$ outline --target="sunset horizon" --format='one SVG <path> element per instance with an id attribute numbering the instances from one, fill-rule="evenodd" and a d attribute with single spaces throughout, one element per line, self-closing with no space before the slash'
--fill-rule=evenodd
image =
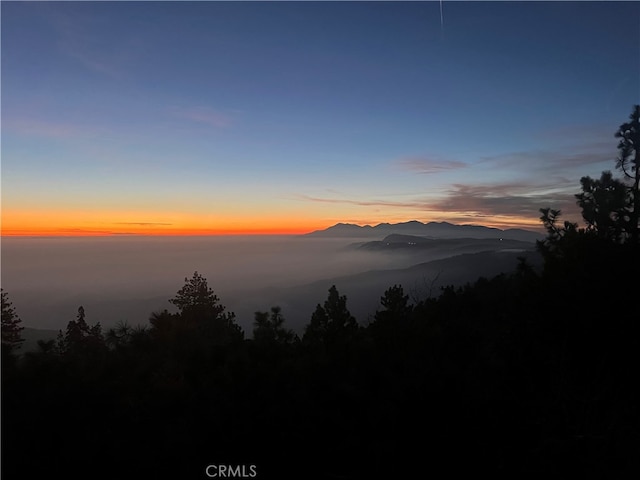
<path id="1" fill-rule="evenodd" d="M 361 225 L 419 220 L 541 230 L 539 208 L 560 209 L 565 220 L 581 222 L 575 199 L 581 177 L 610 169 L 616 154 L 615 130 L 638 96 L 637 69 L 630 63 L 635 43 L 626 41 L 637 13 L 633 3 L 597 2 L 116 2 L 2 2 L 2 236 L 47 235 L 120 235 L 301 234 L 343 222 Z"/>
<path id="2" fill-rule="evenodd" d="M 215 228 L 205 228 L 194 226 L 185 226 L 163 223 L 121 222 L 105 223 L 92 226 L 77 226 L 83 223 L 60 226 L 53 225 L 41 227 L 15 226 L 8 227 L 3 224 L 1 230 L 1 237 L 58 237 L 133 236 L 233 236 L 256 235 L 303 235 L 342 224 L 356 225 L 361 227 L 414 222 L 428 223 L 433 222 L 439 223 L 444 222 L 456 225 L 471 225 L 495 228 L 502 230 L 511 229 L 520 229 L 543 232 L 542 224 L 538 221 L 535 225 L 524 218 L 520 223 L 496 220 L 492 221 L 475 222 L 461 221 L 457 222 L 448 220 L 444 218 L 430 219 L 412 219 L 392 221 L 341 221 L 307 224 L 299 222 L 297 227 L 291 224 L 267 226 L 265 221 L 259 223 L 255 222 L 245 226 L 231 226 Z"/>

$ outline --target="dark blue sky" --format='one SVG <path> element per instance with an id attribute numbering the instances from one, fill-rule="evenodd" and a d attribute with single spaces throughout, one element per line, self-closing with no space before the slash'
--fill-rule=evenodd
<path id="1" fill-rule="evenodd" d="M 32 228 L 44 231 L 116 231 L 154 225 L 164 231 L 203 231 L 315 229 L 341 221 L 372 223 L 417 219 L 498 225 L 537 225 L 538 207 L 554 206 L 576 215 L 572 194 L 579 190 L 579 177 L 614 168 L 617 142 L 612 135 L 640 99 L 640 3 L 629 2 L 444 2 L 442 24 L 439 2 L 107 2 L 2 3 L 2 135 L 3 229 L 7 232 Z"/>

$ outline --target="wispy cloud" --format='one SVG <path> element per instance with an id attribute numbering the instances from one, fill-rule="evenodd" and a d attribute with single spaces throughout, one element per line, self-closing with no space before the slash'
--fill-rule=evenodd
<path id="1" fill-rule="evenodd" d="M 393 162 L 393 165 L 403 170 L 406 170 L 421 174 L 435 174 L 451 170 L 459 169 L 467 167 L 466 163 L 460 161 L 450 160 L 440 160 L 427 157 L 412 157 L 408 158 L 399 159 Z"/>
<path id="2" fill-rule="evenodd" d="M 588 145 L 590 149 L 595 145 L 599 145 L 605 147 L 618 144 L 614 139 L 615 129 L 611 129 L 611 124 L 605 123 L 599 123 L 595 124 L 573 124 L 561 126 L 557 126 L 539 131 L 533 137 L 545 143 L 552 141 L 555 143 L 579 145 Z"/>
<path id="3" fill-rule="evenodd" d="M 58 235 L 58 234 L 67 235 L 131 235 L 135 235 L 135 232 L 122 232 L 107 230 L 93 229 L 71 228 L 59 228 L 57 229 L 53 229 L 50 233 Z"/>
<path id="4" fill-rule="evenodd" d="M 467 212 L 477 215 L 498 215 L 531 216 L 537 218 L 540 208 L 549 206 L 571 211 L 575 210 L 574 188 L 567 183 L 560 182 L 553 185 L 536 185 L 523 183 L 501 183 L 478 185 L 455 184 L 445 197 L 430 204 L 430 208 L 441 211 L 450 212 Z"/>
<path id="5" fill-rule="evenodd" d="M 201 107 L 179 108 L 174 111 L 176 117 L 203 124 L 216 128 L 222 128 L 231 126 L 233 122 L 232 116 L 225 112 L 215 110 L 209 107 Z"/>
<path id="6" fill-rule="evenodd" d="M 515 152 L 497 155 L 481 157 L 479 164 L 486 163 L 497 168 L 527 171 L 535 170 L 540 173 L 556 173 L 560 171 L 566 171 L 601 163 L 611 162 L 615 157 L 615 152 L 589 151 L 573 151 L 566 149 L 561 150 L 551 151 L 540 150 L 538 151 L 527 151 Z"/>
<path id="7" fill-rule="evenodd" d="M 100 130 L 94 127 L 69 123 L 63 123 L 39 120 L 36 119 L 14 118 L 3 119 L 2 125 L 3 131 L 19 135 L 59 139 L 64 139 L 94 136 L 100 134 Z"/>
<path id="8" fill-rule="evenodd" d="M 84 47 L 67 42 L 61 45 L 67 55 L 68 55 L 76 60 L 89 70 L 104 75 L 117 80 L 122 79 L 125 75 L 125 70 L 117 66 L 117 62 L 113 61 L 113 59 L 101 58 L 100 55 L 89 51 Z"/>
<path id="9" fill-rule="evenodd" d="M 131 39 L 120 39 L 128 48 L 112 45 L 106 46 L 96 42 L 93 27 L 99 28 L 100 19 L 92 17 L 87 13 L 75 9 L 57 8 L 47 9 L 47 17 L 53 27 L 57 32 L 57 46 L 60 52 L 74 60 L 88 71 L 114 79 L 121 79 L 126 76 L 127 66 L 132 58 L 134 50 Z"/>
<path id="10" fill-rule="evenodd" d="M 361 206 L 388 207 L 411 208 L 424 208 L 426 203 L 418 201 L 403 202 L 379 200 L 374 199 L 370 200 L 357 200 L 345 198 L 336 198 L 316 197 L 303 194 L 296 194 L 295 198 L 306 201 L 318 203 L 322 203 L 343 204 Z"/>
<path id="11" fill-rule="evenodd" d="M 113 224 L 120 225 L 125 225 L 144 226 L 169 226 L 173 225 L 172 223 L 152 222 L 116 222 Z"/>

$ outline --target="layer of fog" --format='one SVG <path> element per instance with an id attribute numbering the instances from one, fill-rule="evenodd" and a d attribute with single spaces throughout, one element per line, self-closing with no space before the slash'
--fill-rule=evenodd
<path id="1" fill-rule="evenodd" d="M 440 271 L 415 270 L 407 274 L 401 270 L 435 258 L 368 252 L 349 247 L 358 239 L 322 239 L 294 236 L 248 236 L 244 237 L 114 237 L 82 238 L 6 238 L 2 240 L 2 286 L 8 293 L 25 326 L 46 329 L 64 329 L 68 321 L 75 318 L 78 306 L 84 306 L 89 324 L 99 322 L 106 328 L 124 320 L 132 324 L 147 324 L 150 312 L 174 308 L 168 301 L 196 270 L 203 275 L 228 310 L 236 313 L 238 323 L 251 335 L 253 314 L 256 310 L 268 311 L 271 306 L 280 305 L 290 326 L 299 332 L 309 320 L 316 304 L 325 302 L 328 289 L 337 278 L 339 292 L 348 295 L 348 306 L 362 324 L 374 311 L 385 288 L 403 280 L 408 293 L 425 295 L 416 290 L 437 287 L 432 281 L 449 282 L 449 278 Z M 385 275 L 362 274 L 372 271 L 384 271 Z"/>
<path id="2" fill-rule="evenodd" d="M 205 276 L 223 304 L 231 311 L 244 311 L 243 303 L 252 303 L 245 294 L 268 287 L 287 287 L 376 268 L 396 268 L 403 265 L 402 258 L 359 252 L 345 247 L 354 240 L 318 239 L 294 236 L 249 236 L 245 237 L 133 237 L 63 238 L 6 238 L 2 240 L 2 284 L 27 327 L 62 329 L 69 320 L 74 318 L 79 305 L 83 305 L 90 323 L 100 321 L 104 327 L 123 319 L 133 323 L 145 323 L 151 311 L 172 307 L 168 301 L 196 270 Z M 272 306 L 268 303 L 254 308 L 267 310 Z M 238 319 L 250 324 L 252 319 Z"/>

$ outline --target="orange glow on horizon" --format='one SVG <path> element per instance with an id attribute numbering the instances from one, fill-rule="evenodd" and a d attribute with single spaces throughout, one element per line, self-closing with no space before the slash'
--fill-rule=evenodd
<path id="1" fill-rule="evenodd" d="M 152 236 L 259 235 L 291 235 L 308 233 L 315 230 L 324 228 L 321 222 L 310 219 L 291 218 L 282 216 L 270 218 L 263 217 L 253 218 L 245 216 L 230 216 L 215 218 L 180 213 L 176 214 L 169 214 L 142 212 L 125 213 L 117 212 L 65 212 L 3 211 L 1 233 L 2 237 L 32 236 Z"/>
<path id="2" fill-rule="evenodd" d="M 245 235 L 299 235 L 311 232 L 313 230 L 297 230 L 293 231 L 289 230 L 190 230 L 156 231 L 132 232 L 123 233 L 100 231 L 78 230 L 8 230 L 2 229 L 1 237 L 99 237 L 110 236 L 114 237 L 137 236 L 222 236 Z"/>
<path id="3" fill-rule="evenodd" d="M 382 219 L 377 222 L 367 222 L 332 219 L 308 219 L 275 217 L 246 218 L 220 218 L 216 222 L 196 216 L 178 215 L 173 216 L 170 221 L 157 221 L 158 213 L 153 216 L 136 214 L 108 214 L 102 213 L 88 216 L 92 221 L 77 220 L 79 215 L 69 212 L 52 212 L 48 215 L 37 212 L 3 212 L 1 237 L 35 236 L 40 237 L 118 236 L 211 236 L 234 235 L 299 235 L 325 229 L 339 222 L 374 226 L 380 223 L 399 223 L 411 220 L 402 218 Z M 502 229 L 521 228 L 537 231 L 542 231 L 540 220 L 523 217 L 500 216 L 486 217 L 475 217 L 464 212 L 434 215 L 429 219 L 421 219 L 422 223 L 447 221 L 456 224 L 473 224 Z M 146 222 L 135 222 L 133 218 L 145 218 L 151 220 Z M 119 221 L 111 221 L 115 217 Z M 212 226 L 202 226 L 208 224 Z"/>
<path id="4" fill-rule="evenodd" d="M 283 218 L 221 218 L 216 221 L 196 216 L 174 215 L 168 220 L 164 219 L 157 220 L 158 216 L 129 214 L 125 215 L 106 214 L 101 212 L 90 216 L 91 220 L 85 220 L 89 215 L 76 215 L 60 212 L 53 212 L 46 214 L 31 212 L 3 212 L 1 231 L 2 237 L 65 237 L 130 236 L 180 236 L 233 235 L 299 235 L 329 227 L 322 222 L 311 219 Z M 135 221 L 135 218 L 144 218 L 150 220 L 143 222 Z"/>
<path id="5" fill-rule="evenodd" d="M 191 236 L 236 235 L 295 235 L 308 233 L 319 228 L 288 227 L 258 228 L 249 226 L 245 228 L 240 227 L 232 228 L 159 228 L 148 227 L 142 228 L 112 229 L 107 225 L 103 228 L 10 228 L 2 227 L 1 234 L 4 237 L 31 236 L 57 236 L 61 237 L 82 236 Z"/>

